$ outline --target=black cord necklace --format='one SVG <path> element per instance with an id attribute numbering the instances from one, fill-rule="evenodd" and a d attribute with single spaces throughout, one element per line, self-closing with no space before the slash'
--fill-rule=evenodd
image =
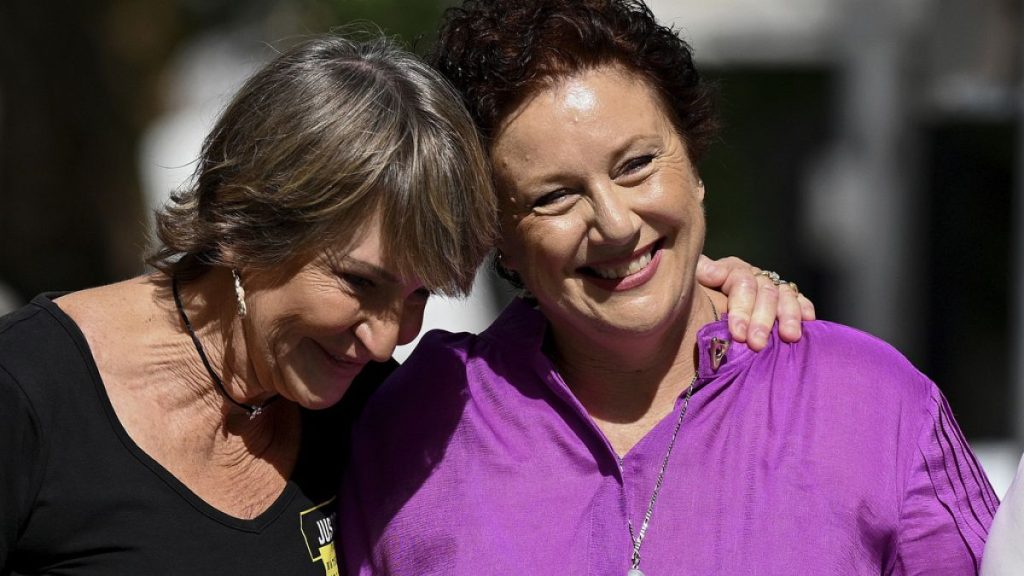
<path id="1" fill-rule="evenodd" d="M 180 298 L 177 277 L 172 277 L 172 292 L 177 309 L 189 335 L 204 366 L 216 387 L 223 397 L 236 406 L 247 412 L 250 420 L 254 419 L 263 413 L 266 407 L 279 397 L 273 396 L 265 402 L 259 405 L 250 405 L 238 402 L 228 394 L 220 378 L 215 372 L 208 359 L 202 344 L 198 338 L 186 313 Z"/>

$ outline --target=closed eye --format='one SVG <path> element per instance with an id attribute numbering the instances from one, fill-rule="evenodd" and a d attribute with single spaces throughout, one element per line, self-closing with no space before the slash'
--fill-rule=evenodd
<path id="1" fill-rule="evenodd" d="M 634 158 L 633 158 L 626 162 L 619 171 L 619 174 L 623 176 L 627 176 L 635 173 L 650 165 L 654 158 L 654 155 L 644 155 Z"/>
<path id="2" fill-rule="evenodd" d="M 376 287 L 376 283 L 370 279 L 356 274 L 348 273 L 342 273 L 338 275 L 349 287 L 355 291 L 360 292 L 368 291 Z"/>
<path id="3" fill-rule="evenodd" d="M 573 206 L 576 200 L 579 196 L 574 190 L 567 188 L 561 188 L 545 194 L 536 199 L 531 206 L 532 209 L 542 214 L 556 214 L 561 213 Z"/>
<path id="4" fill-rule="evenodd" d="M 548 193 L 541 196 L 534 201 L 532 205 L 534 207 L 543 207 L 557 202 L 567 196 L 569 192 L 563 188 Z"/>

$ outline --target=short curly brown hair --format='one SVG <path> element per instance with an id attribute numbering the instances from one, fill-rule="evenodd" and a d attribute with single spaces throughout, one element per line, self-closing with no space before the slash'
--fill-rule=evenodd
<path id="1" fill-rule="evenodd" d="M 467 0 L 460 6 L 448 9 L 443 17 L 438 40 L 429 60 L 459 90 L 485 141 L 491 142 L 505 117 L 534 92 L 562 78 L 602 66 L 619 66 L 648 80 L 662 97 L 693 161 L 701 158 L 717 130 L 713 86 L 702 79 L 694 65 L 690 46 L 670 27 L 660 25 L 648 7 L 640 0 Z"/>

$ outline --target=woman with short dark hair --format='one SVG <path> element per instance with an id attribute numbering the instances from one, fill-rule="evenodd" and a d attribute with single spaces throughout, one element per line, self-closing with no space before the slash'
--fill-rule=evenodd
<path id="1" fill-rule="evenodd" d="M 354 431 L 353 458 L 342 493 L 344 556 L 350 574 L 755 574 L 975 574 L 997 501 L 940 391 L 890 346 L 858 331 L 826 322 L 807 322 L 800 342 L 785 343 L 776 331 L 758 355 L 729 335 L 722 299 L 697 285 L 695 274 L 706 231 L 703 204 L 706 189 L 695 165 L 714 131 L 708 90 L 694 67 L 689 47 L 637 0 L 471 0 L 447 12 L 434 61 L 461 93 L 484 138 L 492 164 L 500 211 L 499 263 L 528 289 L 481 335 L 431 333 L 370 401 Z"/>

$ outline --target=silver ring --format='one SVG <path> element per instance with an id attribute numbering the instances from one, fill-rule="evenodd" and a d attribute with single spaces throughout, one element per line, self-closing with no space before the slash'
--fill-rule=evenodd
<path id="1" fill-rule="evenodd" d="M 765 270 L 761 270 L 754 275 L 757 276 L 764 276 L 768 278 L 775 286 L 779 286 L 781 284 L 786 283 L 786 281 L 782 280 L 778 273 L 773 271 Z"/>

